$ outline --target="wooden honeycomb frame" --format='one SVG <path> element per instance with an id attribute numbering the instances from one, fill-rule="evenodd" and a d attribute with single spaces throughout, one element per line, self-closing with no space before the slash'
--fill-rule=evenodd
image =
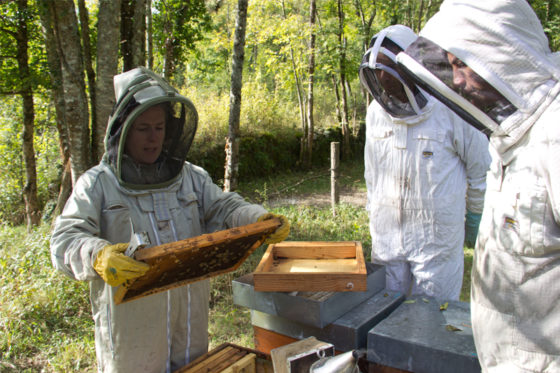
<path id="1" fill-rule="evenodd" d="M 120 286 L 115 293 L 114 298 L 115 303 L 118 304 L 147 296 L 232 271 L 238 268 L 264 241 L 271 234 L 282 224 L 279 219 L 270 219 L 264 221 L 199 236 L 179 241 L 138 250 L 134 255 L 135 259 L 148 263 L 151 267 L 146 274 L 132 282 Z"/>

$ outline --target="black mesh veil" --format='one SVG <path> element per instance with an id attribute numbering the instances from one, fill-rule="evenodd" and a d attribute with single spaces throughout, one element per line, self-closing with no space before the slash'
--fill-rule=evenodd
<path id="1" fill-rule="evenodd" d="M 427 99 L 411 81 L 406 81 L 399 71 L 396 62 L 396 54 L 403 50 L 409 40 L 416 37 L 412 30 L 401 25 L 394 25 L 383 30 L 371 39 L 368 50 L 364 54 L 359 70 L 359 77 L 362 84 L 379 104 L 393 117 L 408 117 L 420 114 L 427 103 Z M 393 78 L 382 82 L 379 77 L 380 73 Z M 390 38 L 397 37 L 403 45 L 402 47 Z"/>
<path id="2" fill-rule="evenodd" d="M 470 70 L 471 79 L 482 82 L 483 89 L 477 92 L 464 89 L 462 85 L 458 84 L 457 73 L 457 66 L 469 67 L 454 56 L 431 41 L 422 37 L 420 37 L 405 50 L 397 55 L 398 64 L 403 73 L 422 88 L 440 100 L 473 126 L 488 136 L 494 132 L 500 133 L 499 125 L 517 110 L 508 100 L 496 91 L 477 74 Z M 494 99 L 484 101 L 480 99 L 481 93 L 485 93 L 486 89 L 487 95 L 491 94 Z M 452 65 L 452 61 L 457 61 L 458 65 Z"/>
<path id="3" fill-rule="evenodd" d="M 105 141 L 105 152 L 104 159 L 113 169 L 118 178 L 120 183 L 132 188 L 137 187 L 123 177 L 123 163 L 127 133 L 134 122 L 144 111 L 156 105 L 163 106 L 165 113 L 165 137 L 162 150 L 157 162 L 161 167 L 165 168 L 167 177 L 163 180 L 159 180 L 154 187 L 167 185 L 174 181 L 179 174 L 182 168 L 196 132 L 198 121 L 198 115 L 196 109 L 190 100 L 183 96 L 163 79 L 146 68 L 136 68 L 115 77 L 115 90 L 117 94 L 117 101 L 109 121 Z M 138 186 L 144 188 L 153 181 Z"/>

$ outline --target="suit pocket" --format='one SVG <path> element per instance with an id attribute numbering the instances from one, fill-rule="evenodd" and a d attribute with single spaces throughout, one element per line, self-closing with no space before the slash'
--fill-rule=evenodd
<path id="1" fill-rule="evenodd" d="M 188 233 L 186 232 L 181 232 L 180 235 L 188 237 L 191 237 L 199 235 L 203 233 L 203 228 L 204 228 L 199 209 L 198 199 L 195 193 L 189 193 L 187 194 L 178 196 L 178 208 L 180 209 L 179 213 L 183 218 L 185 222 Z"/>
<path id="2" fill-rule="evenodd" d="M 130 209 L 120 201 L 109 202 L 102 211 L 100 232 L 101 232 L 104 238 L 114 243 L 125 242 L 129 242 L 130 238 Z"/>

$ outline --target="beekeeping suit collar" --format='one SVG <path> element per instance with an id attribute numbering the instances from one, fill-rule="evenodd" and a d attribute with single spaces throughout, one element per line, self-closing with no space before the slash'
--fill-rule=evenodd
<path id="1" fill-rule="evenodd" d="M 373 97 L 384 109 L 391 117 L 403 118 L 421 114 L 424 107 L 427 101 L 425 96 L 417 87 L 406 82 L 396 69 L 396 56 L 394 52 L 387 48 L 389 43 L 398 49 L 405 50 L 418 36 L 409 28 L 403 25 L 394 25 L 386 28 L 374 35 L 370 42 L 369 48 L 364 54 L 359 71 L 360 80 L 363 85 Z M 403 102 L 397 98 L 392 96 L 379 80 L 375 72 L 377 70 L 381 70 L 390 75 L 400 82 L 408 100 Z M 394 62 L 391 66 L 379 62 L 378 58 L 381 54 Z"/>
<path id="2" fill-rule="evenodd" d="M 420 33 L 420 37 L 397 57 L 398 64 L 412 79 L 455 111 L 475 127 L 488 134 L 501 138 L 498 142 L 507 147 L 519 140 L 536 119 L 539 114 L 557 94 L 559 89 L 560 69 L 548 46 L 548 41 L 539 20 L 526 0 L 445 0 L 439 11 L 427 23 Z M 500 94 L 502 98 L 495 101 L 493 106 L 474 105 L 472 98 L 453 85 L 453 74 L 447 52 L 457 57 Z"/>
<path id="3" fill-rule="evenodd" d="M 191 101 L 182 95 L 162 78 L 144 67 L 139 67 L 114 76 L 114 87 L 116 98 L 116 103 L 108 123 L 105 139 L 105 149 L 104 160 L 114 171 L 121 185 L 134 189 L 140 189 L 164 187 L 172 183 L 179 175 L 196 132 L 198 119 L 197 111 Z M 137 117 L 150 107 L 163 104 L 166 114 L 165 137 L 162 153 L 154 165 L 146 166 L 135 164 L 124 152 L 127 133 Z"/>

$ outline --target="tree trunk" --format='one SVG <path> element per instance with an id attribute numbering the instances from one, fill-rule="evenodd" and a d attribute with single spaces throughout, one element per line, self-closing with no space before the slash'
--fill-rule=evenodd
<path id="1" fill-rule="evenodd" d="M 405 16 L 406 18 L 405 25 L 411 28 L 412 29 L 414 29 L 412 13 L 412 8 L 413 4 L 411 4 L 411 0 L 406 0 Z"/>
<path id="2" fill-rule="evenodd" d="M 61 66 L 58 53 L 53 27 L 53 19 L 52 10 L 48 4 L 50 0 L 40 0 L 38 4 L 45 42 L 50 76 L 53 89 L 51 90 L 57 119 L 56 122 L 59 138 L 59 147 L 61 162 L 63 166 L 60 177 L 61 180 L 57 202 L 53 215 L 56 216 L 61 213 L 66 201 L 72 190 L 69 144 L 67 133 L 67 126 L 65 122 L 65 108 Z"/>
<path id="3" fill-rule="evenodd" d="M 63 159 L 62 169 L 60 177 L 60 188 L 57 200 L 56 206 L 52 214 L 53 218 L 61 214 L 67 201 L 70 196 L 72 192 L 72 176 L 70 159 Z M 53 219 L 52 224 L 54 225 L 56 219 Z"/>
<path id="4" fill-rule="evenodd" d="M 337 121 L 338 123 L 342 123 L 342 119 L 340 107 L 340 97 L 338 83 L 335 74 L 331 74 L 331 76 L 333 84 L 333 89 L 335 94 L 336 108 L 336 113 Z"/>
<path id="5" fill-rule="evenodd" d="M 174 57 L 175 53 L 174 48 L 174 37 L 175 39 L 174 30 L 173 18 L 168 11 L 164 15 L 163 27 L 166 38 L 164 42 L 164 50 L 163 55 L 164 59 L 163 64 L 164 66 L 163 71 L 163 75 L 166 80 L 171 81 L 174 71 Z"/>
<path id="6" fill-rule="evenodd" d="M 360 19 L 362 27 L 363 43 L 363 50 L 365 54 L 369 46 L 369 42 L 372 36 L 371 31 L 372 25 L 375 18 L 377 9 L 376 6 L 376 1 L 372 2 L 374 6 L 374 10 L 370 16 L 366 20 L 366 16 L 363 10 L 360 0 L 355 0 L 355 7 Z M 362 95 L 366 101 L 366 108 L 369 107 L 370 102 L 370 96 L 365 88 L 360 84 L 361 88 Z"/>
<path id="7" fill-rule="evenodd" d="M 290 43 L 290 55 L 296 88 L 299 108 L 300 112 L 300 120 L 302 128 L 305 132 L 306 124 L 305 109 L 305 105 L 303 101 L 303 97 L 301 84 L 297 69 L 297 64 L 296 66 L 293 50 Z M 283 18 L 287 20 L 284 0 L 282 0 L 282 4 Z"/>
<path id="8" fill-rule="evenodd" d="M 315 59 L 315 40 L 316 36 L 315 31 L 316 9 L 316 0 L 310 0 L 310 17 L 309 21 L 310 29 L 309 52 L 308 77 L 308 89 L 307 112 L 307 121 L 308 125 L 307 132 L 306 155 L 304 159 L 304 168 L 310 169 L 312 165 L 313 134 L 314 130 L 313 111 L 313 97 L 314 81 Z"/>
<path id="9" fill-rule="evenodd" d="M 151 8 L 152 4 L 152 0 L 146 0 L 146 23 L 147 45 L 147 66 L 151 71 L 153 68 L 153 29 L 152 31 L 153 18 Z"/>
<path id="10" fill-rule="evenodd" d="M 290 54 L 296 87 L 297 92 L 298 102 L 300 113 L 300 121 L 303 135 L 300 141 L 299 161 L 301 165 L 304 165 L 307 152 L 306 153 L 307 145 L 307 139 L 308 125 L 306 119 L 306 103 L 303 96 L 303 89 L 301 85 L 302 84 L 299 77 L 292 47 L 290 45 Z M 283 16 L 286 20 L 286 16 L 285 5 L 284 0 L 282 0 L 282 6 Z"/>
<path id="11" fill-rule="evenodd" d="M 344 35 L 344 14 L 341 0 L 338 0 L 338 12 L 339 30 L 338 34 L 340 55 L 339 56 L 340 86 L 341 90 L 341 113 L 342 123 L 341 121 L 343 140 L 343 155 L 346 160 L 351 159 L 352 155 L 351 142 L 351 135 L 348 122 L 348 107 L 346 89 L 345 61 L 346 41 Z"/>
<path id="12" fill-rule="evenodd" d="M 360 0 L 355 0 L 355 7 L 360 20 L 362 26 L 363 44 L 363 52 L 367 51 L 371 37 L 372 37 L 371 32 L 373 21 L 375 19 L 377 10 L 376 5 L 376 1 L 371 1 L 374 6 L 374 10 L 370 16 L 366 20 L 366 16 L 363 10 L 363 8 Z"/>
<path id="13" fill-rule="evenodd" d="M 174 69 L 173 58 L 174 53 L 173 38 L 169 33 L 165 41 L 164 64 L 164 69 L 163 74 L 165 79 L 170 80 L 172 79 Z"/>
<path id="14" fill-rule="evenodd" d="M 18 9 L 17 16 L 18 29 L 16 34 L 17 54 L 17 60 L 19 73 L 22 84 L 21 91 L 21 95 L 23 102 L 23 141 L 22 145 L 26 174 L 26 183 L 23 189 L 23 194 L 26 210 L 27 230 L 31 231 L 32 227 L 40 224 L 41 213 L 37 193 L 37 177 L 35 157 L 33 139 L 34 141 L 34 110 L 33 95 L 28 60 L 28 37 L 27 22 L 28 4 L 27 0 L 18 0 L 17 5 Z"/>
<path id="15" fill-rule="evenodd" d="M 97 67 L 96 96 L 102 99 L 96 101 L 96 105 L 94 109 L 96 121 L 92 128 L 92 141 L 94 160 L 99 162 L 104 152 L 104 138 L 108 119 L 112 111 L 115 104 L 115 95 L 113 85 L 113 76 L 118 73 L 119 30 L 120 18 L 120 0 L 100 0 L 98 18 Z"/>
<path id="16" fill-rule="evenodd" d="M 92 130 L 91 138 L 92 150 L 92 160 L 99 160 L 103 152 L 100 153 L 96 143 L 98 135 L 95 128 L 96 118 L 96 113 L 95 109 L 96 105 L 95 73 L 93 68 L 90 36 L 89 27 L 89 15 L 84 0 L 78 0 L 79 17 L 80 23 L 81 38 L 83 50 L 84 61 L 88 83 L 88 89 L 90 102 Z"/>
<path id="17" fill-rule="evenodd" d="M 123 72 L 134 68 L 133 60 L 132 55 L 132 32 L 134 25 L 133 14 L 134 16 L 133 7 L 133 0 L 122 0 L 121 5 L 120 11 L 121 15 L 120 34 L 120 46 L 122 58 L 122 66 Z"/>
<path id="18" fill-rule="evenodd" d="M 146 66 L 146 0 L 137 0 L 134 2 L 133 17 L 134 22 L 131 37 L 131 47 L 133 67 Z"/>
<path id="19" fill-rule="evenodd" d="M 347 79 L 345 83 L 345 84 L 347 95 L 347 97 L 351 97 L 352 101 L 352 134 L 355 138 L 358 134 L 358 130 L 356 120 L 356 115 L 357 107 L 356 98 L 352 91 L 351 87 Z"/>
<path id="20" fill-rule="evenodd" d="M 61 63 L 62 78 L 65 107 L 65 122 L 67 126 L 72 177 L 73 186 L 77 180 L 91 165 L 90 156 L 89 130 L 88 126 L 89 118 L 87 100 L 85 92 L 83 55 L 82 57 L 75 7 L 72 0 L 59 0 L 46 3 L 52 8 L 54 31 Z"/>
<path id="21" fill-rule="evenodd" d="M 422 25 L 422 21 L 424 9 L 424 0 L 421 0 L 417 18 L 416 33 L 419 33 L 421 29 Z"/>
<path id="22" fill-rule="evenodd" d="M 247 17 L 248 0 L 238 0 L 238 6 L 232 63 L 230 101 L 229 124 L 229 128 L 226 143 L 226 159 L 224 183 L 224 191 L 233 191 L 237 188 L 238 180 L 239 145 L 240 137 L 240 120 L 242 81 L 242 77 L 244 57 L 245 38 Z"/>
<path id="23" fill-rule="evenodd" d="M 120 9 L 121 15 L 121 52 L 123 59 L 123 71 L 127 71 L 136 67 L 145 65 L 145 42 L 146 24 L 145 20 L 146 8 L 146 0 L 122 0 Z"/>

